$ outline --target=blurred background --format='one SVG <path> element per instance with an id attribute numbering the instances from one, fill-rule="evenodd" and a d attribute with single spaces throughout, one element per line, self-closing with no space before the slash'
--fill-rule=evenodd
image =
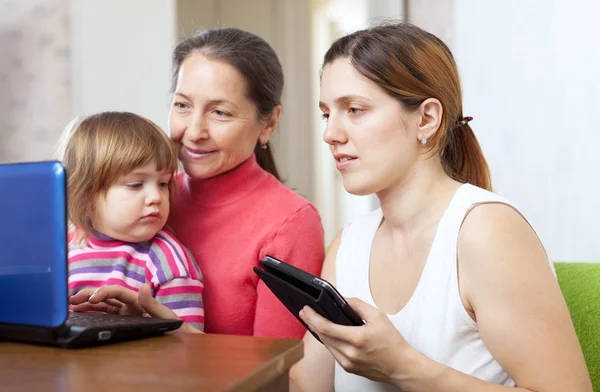
<path id="1" fill-rule="evenodd" d="M 284 112 L 279 130 L 274 139 L 274 151 L 287 185 L 313 202 L 321 214 L 328 243 L 339 229 L 357 216 L 378 207 L 375 197 L 353 197 L 345 192 L 329 151 L 322 139 L 323 124 L 318 109 L 318 73 L 323 55 L 334 38 L 387 19 L 409 21 L 435 34 L 447 43 L 455 55 L 463 85 L 465 115 L 474 116 L 472 125 L 490 165 L 495 191 L 515 203 L 532 222 L 554 261 L 600 261 L 599 220 L 600 162 L 598 125 L 600 121 L 600 49 L 598 45 L 600 3 L 592 0 L 514 0 L 492 1 L 468 0 L 70 0 L 0 0 L 0 163 L 52 158 L 59 134 L 72 117 L 107 110 L 128 110 L 147 116 L 166 130 L 169 101 L 171 51 L 178 39 L 203 28 L 219 26 L 244 28 L 266 39 L 276 49 L 285 72 Z"/>

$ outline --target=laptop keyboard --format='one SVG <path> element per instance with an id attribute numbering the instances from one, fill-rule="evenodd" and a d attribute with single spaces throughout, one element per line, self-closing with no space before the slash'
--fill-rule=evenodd
<path id="1" fill-rule="evenodd" d="M 164 320 L 157 320 L 147 317 L 118 315 L 95 312 L 69 312 L 66 322 L 67 325 L 72 326 L 91 327 L 114 326 L 127 325 L 152 324 L 156 322 L 164 322 Z"/>

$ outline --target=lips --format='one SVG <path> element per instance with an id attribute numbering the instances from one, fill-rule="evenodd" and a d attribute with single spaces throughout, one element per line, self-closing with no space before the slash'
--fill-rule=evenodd
<path id="1" fill-rule="evenodd" d="M 336 161 L 339 162 L 343 163 L 351 160 L 358 159 L 356 158 L 358 157 L 347 154 L 339 153 L 334 153 L 333 156 Z"/>
<path id="2" fill-rule="evenodd" d="M 158 212 L 154 212 L 150 213 L 141 218 L 143 220 L 153 221 L 154 220 L 160 220 L 161 216 L 162 215 Z"/>
<path id="3" fill-rule="evenodd" d="M 336 168 L 340 171 L 345 170 L 349 166 L 355 162 L 358 158 L 355 156 L 350 155 L 342 153 L 335 153 L 333 154 L 335 161 L 336 159 Z"/>
<path id="4" fill-rule="evenodd" d="M 195 159 L 199 159 L 207 157 L 215 153 L 217 150 L 202 149 L 192 148 L 185 146 L 182 147 L 182 148 L 185 155 L 191 158 Z"/>

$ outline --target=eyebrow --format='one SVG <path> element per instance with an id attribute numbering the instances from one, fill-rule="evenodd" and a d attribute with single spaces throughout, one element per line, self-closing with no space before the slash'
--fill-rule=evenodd
<path id="1" fill-rule="evenodd" d="M 338 104 L 342 102 L 346 102 L 356 100 L 369 100 L 365 97 L 357 94 L 348 94 L 350 95 L 346 95 L 338 97 L 333 101 L 337 104 Z M 323 101 L 319 101 L 319 106 L 320 108 L 327 107 L 327 106 Z"/>
<path id="2" fill-rule="evenodd" d="M 192 100 L 189 96 L 185 94 L 180 92 L 176 92 L 175 95 L 179 96 L 187 100 Z"/>
<path id="3" fill-rule="evenodd" d="M 154 170 L 150 171 L 138 170 L 132 170 L 134 171 L 128 173 L 123 177 L 138 176 L 151 176 L 157 174 L 161 176 L 167 176 L 167 175 L 171 176 L 173 175 L 170 171 L 168 172 L 163 170 L 163 171 Z"/>
<path id="4" fill-rule="evenodd" d="M 238 106 L 234 103 L 231 101 L 224 99 L 220 98 L 222 99 L 212 99 L 207 102 L 210 105 L 229 104 L 237 108 Z M 193 99 L 189 96 L 185 94 L 180 92 L 176 92 L 175 95 L 181 96 L 183 98 L 189 101 L 193 101 Z"/>

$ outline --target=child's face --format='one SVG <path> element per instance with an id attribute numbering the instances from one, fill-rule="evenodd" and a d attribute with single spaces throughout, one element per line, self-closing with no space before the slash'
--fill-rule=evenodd
<path id="1" fill-rule="evenodd" d="M 156 163 L 153 161 L 143 166 L 139 167 L 129 174 L 122 177 L 109 187 L 106 194 L 99 194 L 94 203 L 91 219 L 94 230 L 115 239 L 128 242 L 139 242 L 150 239 L 165 225 L 170 210 L 168 185 L 172 177 L 172 172 L 160 172 L 156 170 Z"/>

